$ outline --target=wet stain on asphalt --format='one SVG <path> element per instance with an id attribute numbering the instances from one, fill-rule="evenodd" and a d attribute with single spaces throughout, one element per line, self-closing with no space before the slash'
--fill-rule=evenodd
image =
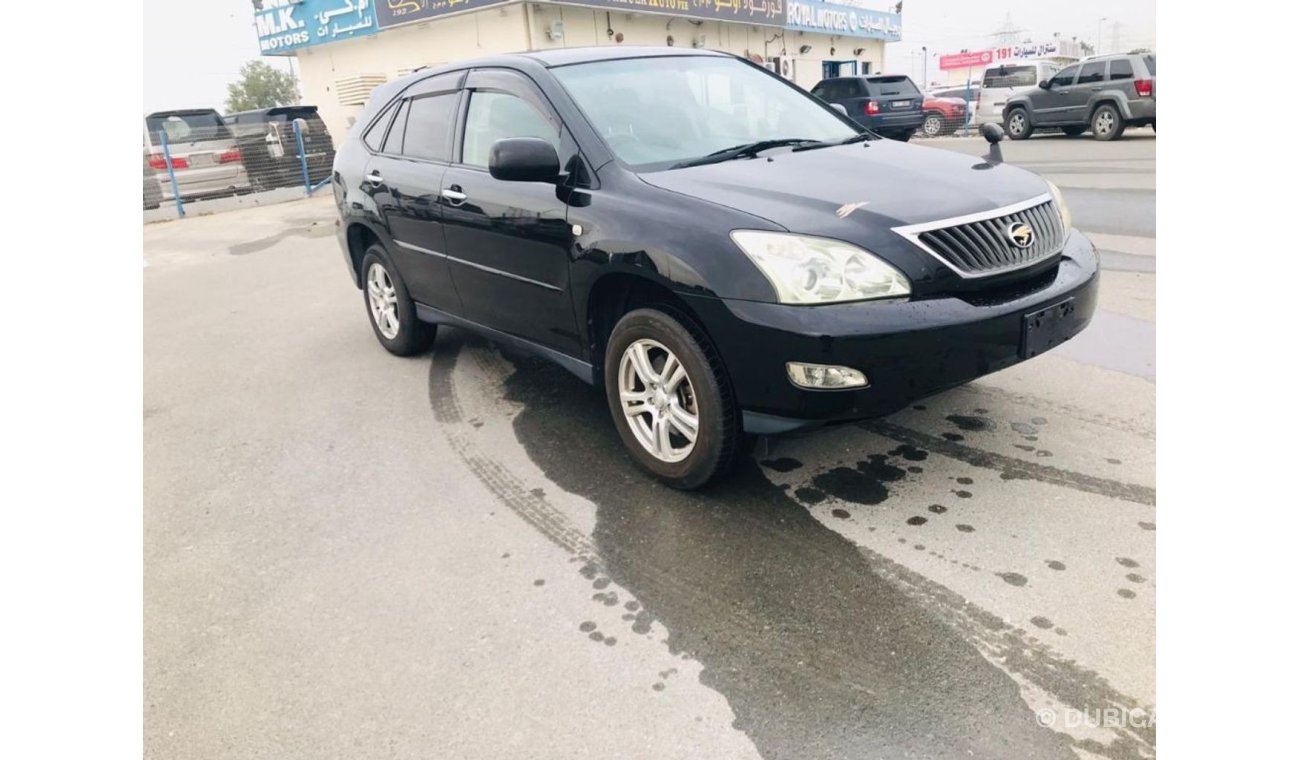
<path id="1" fill-rule="evenodd" d="M 827 497 L 825 493 L 817 489 L 806 487 L 800 487 L 795 490 L 795 497 L 802 503 L 811 505 L 825 501 Z"/>
<path id="2" fill-rule="evenodd" d="M 1007 583 L 1014 586 L 1021 587 L 1027 585 L 1028 579 L 1023 575 L 1013 572 L 1004 572 L 995 574 Z"/>
<path id="3" fill-rule="evenodd" d="M 965 440 L 965 436 L 957 433 L 946 432 L 942 434 L 942 437 L 948 441 L 953 442 L 957 442 Z"/>
<path id="4" fill-rule="evenodd" d="M 506 383 L 507 397 L 523 405 L 514 427 L 529 456 L 558 487 L 585 497 L 598 507 L 593 539 L 607 575 L 638 598 L 647 613 L 667 626 L 670 650 L 688 654 L 702 663 L 701 680 L 727 697 L 737 721 L 765 758 L 837 758 L 877 756 L 1073 757 L 1067 738 L 1037 725 L 1014 681 L 951 628 L 935 620 L 917 602 L 875 573 L 863 553 L 763 477 L 755 461 L 742 462 L 734 475 L 707 492 L 690 494 L 674 491 L 632 472 L 600 396 L 552 365 L 521 359 L 520 368 Z M 880 456 L 821 484 L 852 495 L 861 503 L 878 503 L 888 496 L 882 484 L 905 476 Z"/>
<path id="5" fill-rule="evenodd" d="M 1050 619 L 1042 616 L 1036 616 L 1031 618 L 1030 622 L 1037 627 L 1044 629 L 1051 629 L 1054 625 Z"/>
<path id="6" fill-rule="evenodd" d="M 1154 522 L 1139 521 L 1138 526 L 1144 530 L 1153 531 L 1157 528 Z"/>
<path id="7" fill-rule="evenodd" d="M 1117 594 L 1123 598 L 1128 599 L 1132 599 L 1136 597 L 1136 592 L 1130 589 L 1125 588 L 1121 588 L 1117 590 Z"/>
<path id="8" fill-rule="evenodd" d="M 889 452 L 890 456 L 901 457 L 909 461 L 923 461 L 927 459 L 929 454 L 926 450 L 920 449 L 909 444 L 902 444 Z"/>
<path id="9" fill-rule="evenodd" d="M 915 526 L 919 526 L 923 525 L 927 522 L 927 518 L 918 515 L 909 518 L 906 522 L 908 525 Z"/>
<path id="10" fill-rule="evenodd" d="M 968 533 L 974 532 L 975 528 L 973 526 L 966 524 L 958 524 L 955 526 L 958 531 Z"/>
<path id="11" fill-rule="evenodd" d="M 783 457 L 774 459 L 761 461 L 762 465 L 780 473 L 787 473 L 796 470 L 803 466 L 801 461 L 788 457 Z"/>
<path id="12" fill-rule="evenodd" d="M 682 495 L 631 471 L 601 397 L 551 365 L 524 359 L 507 382 L 508 397 L 523 404 L 514 428 L 528 455 L 557 486 L 593 501 L 597 510 L 594 533 L 576 532 L 566 516 L 524 486 L 523 481 L 467 437 L 451 377 L 461 346 L 474 340 L 450 329 L 451 341 L 441 335 L 430 367 L 429 396 L 435 419 L 468 469 L 520 518 L 583 565 L 584 578 L 606 575 L 640 600 L 632 632 L 648 635 L 656 618 L 667 627 L 669 651 L 702 663 L 701 681 L 725 696 L 736 716 L 735 727 L 746 732 L 765 758 L 936 757 L 1074 757 L 1070 744 L 1108 758 L 1146 757 L 1153 751 L 1154 729 L 1127 730 L 1107 743 L 1069 737 L 1038 726 L 1007 670 L 1070 707 L 1146 707 L 1117 692 L 1100 676 L 1058 656 L 955 593 L 869 549 L 857 547 L 813 518 L 809 511 L 765 478 L 757 462 L 747 459 L 730 479 L 705 493 Z"/>
<path id="13" fill-rule="evenodd" d="M 980 432 L 993 430 L 996 426 L 993 420 L 984 417 L 959 415 L 950 415 L 945 418 L 961 430 L 967 432 Z"/>
<path id="14" fill-rule="evenodd" d="M 841 466 L 816 475 L 810 485 L 820 494 L 833 496 L 841 500 L 866 505 L 880 504 L 888 498 L 889 492 L 886 483 L 897 481 L 905 477 L 906 473 L 903 469 L 889 464 L 884 455 L 871 455 L 867 460 L 858 462 L 855 468 Z"/>
<path id="15" fill-rule="evenodd" d="M 1116 562 L 1122 566 L 1128 568 L 1136 568 L 1140 566 L 1138 562 L 1130 558 L 1124 557 L 1117 557 Z"/>
<path id="16" fill-rule="evenodd" d="M 928 507 L 929 511 L 935 514 L 942 514 L 948 512 L 947 507 L 939 504 L 933 504 Z"/>
<path id="17" fill-rule="evenodd" d="M 850 514 L 847 510 L 840 508 L 836 508 L 831 511 L 832 516 L 841 519 L 846 519 L 850 518 Z"/>
<path id="18" fill-rule="evenodd" d="M 1066 569 L 1066 565 L 1064 563 L 1057 560 L 1048 560 L 1044 563 L 1048 566 L 1047 567 L 1053 570 L 1059 571 L 1063 571 Z"/>

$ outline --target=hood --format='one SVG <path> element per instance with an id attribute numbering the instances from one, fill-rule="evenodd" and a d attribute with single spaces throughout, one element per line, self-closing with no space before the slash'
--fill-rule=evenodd
<path id="1" fill-rule="evenodd" d="M 666 190 L 724 205 L 758 216 L 793 232 L 834 238 L 869 246 L 879 243 L 894 227 L 983 212 L 1048 193 L 1046 182 L 1031 172 L 1006 164 L 990 166 L 979 157 L 881 139 L 855 144 L 795 152 L 765 153 L 762 157 L 642 174 L 643 181 Z"/>

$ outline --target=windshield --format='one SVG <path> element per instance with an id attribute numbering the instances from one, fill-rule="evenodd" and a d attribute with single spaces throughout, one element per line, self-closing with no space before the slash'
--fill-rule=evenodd
<path id="1" fill-rule="evenodd" d="M 616 156 L 637 171 L 653 171 L 740 145 L 768 140 L 801 139 L 825 142 L 847 139 L 859 133 L 809 95 L 763 71 L 732 58 L 683 56 L 611 60 L 557 67 L 553 72 Z"/>

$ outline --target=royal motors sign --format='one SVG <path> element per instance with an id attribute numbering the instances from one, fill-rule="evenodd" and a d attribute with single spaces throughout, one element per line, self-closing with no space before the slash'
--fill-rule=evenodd
<path id="1" fill-rule="evenodd" d="M 897 41 L 901 40 L 901 15 L 868 8 L 863 0 L 837 0 L 831 3 L 824 0 L 786 0 L 786 21 L 785 28 L 790 29 L 854 37 Z"/>
<path id="2" fill-rule="evenodd" d="M 377 31 L 375 11 L 370 0 L 253 0 L 255 26 L 262 55 L 274 55 L 288 53 L 304 47 L 372 34 Z"/>
<path id="3" fill-rule="evenodd" d="M 556 0 L 560 3 L 628 12 L 663 14 L 699 19 L 728 21 L 759 25 L 780 27 L 786 22 L 785 0 Z"/>
<path id="4" fill-rule="evenodd" d="M 413 23 L 455 13 L 474 10 L 503 3 L 510 0 L 375 0 L 378 19 L 378 25 L 381 29 L 404 24 Z"/>

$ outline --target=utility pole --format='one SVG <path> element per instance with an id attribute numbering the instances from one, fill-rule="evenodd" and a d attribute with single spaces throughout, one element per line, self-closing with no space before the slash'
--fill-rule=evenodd
<path id="1" fill-rule="evenodd" d="M 1095 55 L 1101 55 L 1102 45 L 1102 23 L 1108 20 L 1106 17 L 1101 17 L 1098 21 L 1098 29 L 1096 38 L 1097 42 L 1095 52 L 1094 50 Z"/>
<path id="2" fill-rule="evenodd" d="M 928 80 L 928 46 L 922 46 L 923 62 L 923 84 L 922 89 L 927 89 L 929 85 Z"/>

